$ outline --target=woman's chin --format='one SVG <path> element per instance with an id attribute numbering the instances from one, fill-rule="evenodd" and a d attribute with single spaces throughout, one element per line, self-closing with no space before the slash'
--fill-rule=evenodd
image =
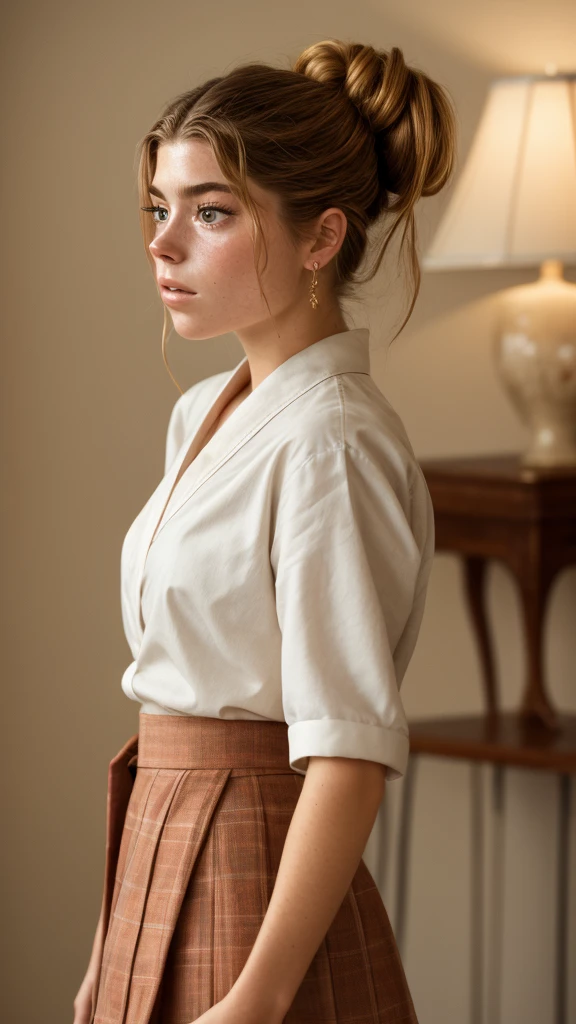
<path id="1" fill-rule="evenodd" d="M 188 316 L 178 313 L 175 316 L 172 310 L 171 312 L 174 330 L 177 335 L 186 340 L 195 341 L 199 341 L 216 337 L 227 332 L 227 328 L 220 330 L 216 324 L 202 325 L 200 318 Z"/>

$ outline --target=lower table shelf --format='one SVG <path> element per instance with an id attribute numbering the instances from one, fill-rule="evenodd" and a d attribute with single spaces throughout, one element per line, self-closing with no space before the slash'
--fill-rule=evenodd
<path id="1" fill-rule="evenodd" d="M 552 731 L 538 721 L 525 720 L 518 712 L 499 712 L 495 715 L 481 714 L 454 717 L 448 716 L 409 721 L 410 752 L 461 759 L 496 763 L 571 774 L 576 772 L 576 715 L 558 714 L 558 730 Z"/>
<path id="2" fill-rule="evenodd" d="M 504 882 L 504 774 L 507 767 L 521 767 L 552 772 L 558 775 L 559 794 L 556 933 L 555 1024 L 567 1024 L 568 905 L 567 896 L 569 884 L 569 821 L 571 801 L 571 779 L 576 770 L 576 715 L 558 714 L 556 730 L 550 730 L 537 719 L 527 719 L 519 712 L 497 712 L 462 716 L 445 716 L 409 721 L 410 756 L 404 781 L 400 817 L 395 935 L 402 956 L 403 954 L 411 824 L 413 819 L 414 787 L 421 756 L 437 756 L 470 762 L 471 773 L 472 883 L 470 1024 L 500 1024 L 500 996 Z M 489 945 L 491 967 L 488 977 L 488 1007 L 484 1009 L 484 890 L 482 789 L 479 775 L 481 762 L 492 764 L 493 773 L 494 848 L 493 853 L 493 931 Z"/>

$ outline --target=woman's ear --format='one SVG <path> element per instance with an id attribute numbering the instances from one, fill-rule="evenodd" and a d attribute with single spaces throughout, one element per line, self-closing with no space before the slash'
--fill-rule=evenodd
<path id="1" fill-rule="evenodd" d="M 329 208 L 321 214 L 317 221 L 316 228 L 316 236 L 308 251 L 305 267 L 311 270 L 314 261 L 318 262 L 320 268 L 326 265 L 337 253 L 341 247 L 346 236 L 347 224 L 346 215 L 338 208 Z"/>

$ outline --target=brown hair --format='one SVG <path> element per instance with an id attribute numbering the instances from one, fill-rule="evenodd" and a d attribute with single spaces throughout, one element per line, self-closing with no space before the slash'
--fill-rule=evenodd
<path id="1" fill-rule="evenodd" d="M 251 217 L 256 271 L 264 301 L 258 264 L 262 248 L 267 252 L 257 205 L 248 191 L 247 177 L 279 196 L 282 221 L 294 242 L 304 239 L 311 222 L 330 206 L 340 208 L 347 217 L 347 232 L 340 249 L 332 261 L 335 297 L 351 296 L 354 286 L 372 280 L 396 231 L 404 223 L 401 250 L 408 235 L 408 250 L 414 288 L 410 308 L 394 339 L 407 323 L 417 298 L 421 277 L 416 245 L 414 207 L 419 198 L 434 195 L 446 184 L 453 170 L 456 144 L 456 119 L 449 93 L 422 72 L 406 66 L 401 49 L 394 47 L 388 52 L 358 43 L 329 39 L 307 47 L 289 70 L 256 62 L 244 64 L 174 98 L 139 144 L 139 190 L 141 205 L 148 205 L 158 146 L 164 142 L 193 138 L 207 140 L 234 195 L 246 206 Z M 363 276 L 358 269 L 367 252 L 368 229 L 382 221 L 388 225 L 390 213 L 394 219 L 378 244 L 374 259 Z M 142 212 L 141 225 L 148 258 L 154 263 L 148 248 L 155 228 Z M 166 307 L 163 352 L 167 322 Z"/>

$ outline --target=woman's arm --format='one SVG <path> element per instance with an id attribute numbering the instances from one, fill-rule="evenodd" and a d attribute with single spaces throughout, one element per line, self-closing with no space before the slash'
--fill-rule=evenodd
<path id="1" fill-rule="evenodd" d="M 103 906 L 100 912 L 90 957 L 88 971 L 95 974 L 97 968 L 98 962 L 102 952 L 103 942 Z"/>
<path id="2" fill-rule="evenodd" d="M 99 960 L 102 951 L 103 939 L 103 907 L 101 909 L 90 958 L 87 970 L 73 1002 L 74 1014 L 73 1024 L 87 1024 L 91 1021 L 93 992 Z"/>
<path id="3" fill-rule="evenodd" d="M 259 932 L 249 956 L 229 995 L 237 1004 L 262 1012 L 271 1023 L 281 1021 L 287 1012 L 306 973 L 342 902 L 355 874 L 372 829 L 385 788 L 385 766 L 372 761 L 339 757 L 310 757 L 304 784 L 290 823 L 272 896 Z"/>

